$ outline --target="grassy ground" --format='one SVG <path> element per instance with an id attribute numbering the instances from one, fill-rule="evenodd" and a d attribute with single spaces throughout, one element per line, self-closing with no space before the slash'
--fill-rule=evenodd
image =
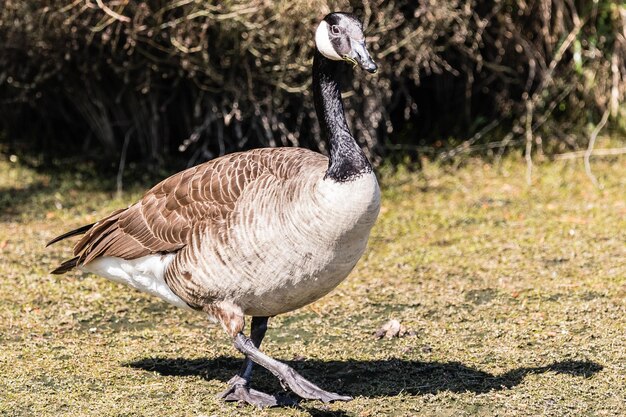
<path id="1" fill-rule="evenodd" d="M 221 329 L 202 318 L 97 277 L 74 272 L 66 276 L 50 276 L 47 271 L 70 254 L 69 244 L 44 249 L 43 243 L 56 234 L 91 221 L 138 198 L 138 186 L 119 199 L 93 185 L 87 172 L 59 175 L 41 173 L 17 162 L 0 162 L 0 414 L 29 416 L 130 415 L 162 416 L 261 415 L 273 416 L 480 415 L 626 416 L 626 193 L 625 158 L 593 162 L 603 190 L 595 189 L 585 176 L 581 161 L 558 162 L 535 166 L 533 186 L 526 186 L 523 161 L 507 160 L 497 167 L 475 160 L 453 171 L 429 164 L 422 173 L 399 172 L 383 176 L 383 208 L 366 254 L 348 280 L 327 297 L 299 311 L 272 319 L 264 351 L 289 363 L 321 386 L 356 397 L 352 402 L 327 405 L 304 401 L 299 408 L 262 410 L 222 403 L 214 398 L 238 369 L 240 358 Z M 411 331 L 405 337 L 377 340 L 372 333 L 390 318 L 398 319 Z M 265 371 L 256 373 L 257 389 L 278 391 L 278 383 Z"/>

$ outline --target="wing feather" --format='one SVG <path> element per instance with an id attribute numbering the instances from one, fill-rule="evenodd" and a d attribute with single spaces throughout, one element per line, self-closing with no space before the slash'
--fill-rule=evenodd
<path id="1" fill-rule="evenodd" d="M 133 259 L 153 253 L 167 253 L 176 252 L 192 242 L 192 233 L 202 228 L 211 226 L 216 220 L 225 219 L 233 212 L 238 201 L 248 187 L 260 180 L 265 184 L 268 175 L 284 180 L 296 175 L 304 167 L 313 165 L 319 168 L 329 161 L 323 156 L 301 148 L 276 148 L 256 150 L 232 154 L 207 162 L 169 177 L 145 193 L 141 200 L 125 209 L 117 210 L 93 225 L 77 243 L 73 249 L 77 260 L 70 264 L 85 264 L 101 256 L 115 256 L 127 259 Z M 67 263 L 62 266 L 63 272 L 72 265 Z"/>

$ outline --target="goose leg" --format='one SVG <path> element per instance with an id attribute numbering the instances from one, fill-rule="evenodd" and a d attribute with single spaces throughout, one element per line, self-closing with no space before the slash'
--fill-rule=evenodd
<path id="1" fill-rule="evenodd" d="M 300 397 L 307 399 L 319 400 L 326 403 L 334 401 L 350 401 L 352 398 L 348 396 L 344 396 L 323 390 L 297 373 L 294 369 L 283 363 L 268 356 L 259 350 L 254 341 L 239 332 L 234 338 L 234 344 L 237 349 L 247 356 L 247 358 L 268 370 L 278 378 L 283 386 L 288 388 Z"/>
<path id="2" fill-rule="evenodd" d="M 270 407 L 282 405 L 294 405 L 293 401 L 287 398 L 279 398 L 250 388 L 250 383 L 252 376 L 254 362 L 246 356 L 240 372 L 228 381 L 229 388 L 218 396 L 226 401 L 234 401 L 243 402 L 260 407 Z M 251 325 L 251 335 L 250 340 L 257 349 L 259 347 L 265 335 L 267 328 L 268 317 L 253 317 Z"/>

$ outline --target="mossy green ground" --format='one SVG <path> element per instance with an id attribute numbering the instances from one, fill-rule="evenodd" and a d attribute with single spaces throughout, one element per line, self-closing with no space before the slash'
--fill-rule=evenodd
<path id="1" fill-rule="evenodd" d="M 18 163 L 0 161 L 0 414 L 27 416 L 209 416 L 213 415 L 340 416 L 416 415 L 423 416 L 516 415 L 625 416 L 626 408 L 626 161 L 623 157 L 593 161 L 593 168 L 604 188 L 598 190 L 586 178 L 581 160 L 545 163 L 535 166 L 532 186 L 526 185 L 524 161 L 508 158 L 499 167 L 473 160 L 454 170 L 429 164 L 420 172 L 382 173 L 383 202 L 380 219 L 373 230 L 368 251 L 349 278 L 328 296 L 304 309 L 272 319 L 263 348 L 268 354 L 291 363 L 301 373 L 326 388 L 355 397 L 352 402 L 327 405 L 307 400 L 296 408 L 262 410 L 220 402 L 215 396 L 239 367 L 240 357 L 222 330 L 200 316 L 178 310 L 158 300 L 97 277 L 77 272 L 58 277 L 47 272 L 70 254 L 70 242 L 45 249 L 44 242 L 63 231 L 94 221 L 114 209 L 134 201 L 148 184 L 137 184 L 119 199 L 83 175 L 42 173 Z M 377 340 L 372 333 L 392 317 L 413 331 L 405 337 Z M 281 387 L 268 372 L 258 371 L 254 380 L 258 389 L 275 392 Z"/>

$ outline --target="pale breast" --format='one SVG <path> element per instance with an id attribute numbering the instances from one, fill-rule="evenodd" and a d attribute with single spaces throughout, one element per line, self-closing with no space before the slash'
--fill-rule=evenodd
<path id="1" fill-rule="evenodd" d="M 379 211 L 380 195 L 378 184 L 373 174 L 365 174 L 353 181 L 341 183 L 328 179 L 324 180 L 321 171 L 319 176 L 303 176 L 301 180 L 288 184 L 275 182 L 270 178 L 257 187 L 257 192 L 246 194 L 231 217 L 225 220 L 223 227 L 210 229 L 195 242 L 196 262 L 178 265 L 193 276 L 195 282 L 208 291 L 207 298 L 232 301 L 248 315 L 271 316 L 299 308 L 322 297 L 338 285 L 352 270 L 365 249 L 368 237 Z"/>

